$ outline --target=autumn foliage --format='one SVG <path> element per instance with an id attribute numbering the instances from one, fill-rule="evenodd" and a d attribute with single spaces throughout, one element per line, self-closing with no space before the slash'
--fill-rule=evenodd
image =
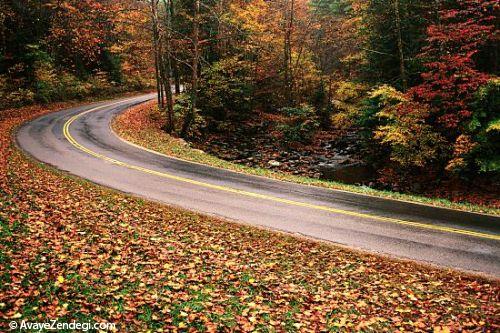
<path id="1" fill-rule="evenodd" d="M 498 119 L 498 111 L 493 110 L 499 105 L 480 111 L 478 107 L 479 92 L 493 78 L 492 74 L 482 71 L 477 64 L 485 45 L 495 43 L 499 29 L 495 25 L 495 20 L 499 7 L 498 1 L 461 0 L 446 3 L 439 13 L 439 19 L 427 28 L 426 45 L 418 56 L 423 63 L 422 82 L 408 90 L 399 102 L 387 108 L 383 106 L 379 116 L 390 120 L 377 129 L 375 137 L 391 147 L 392 159 L 402 164 L 430 168 L 439 172 L 444 168 L 449 172 L 480 170 L 497 171 L 492 161 L 487 168 L 483 168 L 470 155 L 477 155 L 479 144 L 474 136 L 487 125 L 488 121 L 471 121 L 479 116 L 491 120 Z"/>
<path id="2" fill-rule="evenodd" d="M 39 102 L 52 102 L 147 88 L 152 84 L 152 68 L 149 54 L 151 47 L 148 37 L 149 16 L 145 5 L 133 0 L 115 2 L 90 0 L 44 1 L 23 0 L 2 4 L 0 39 L 0 109 Z"/>
<path id="3" fill-rule="evenodd" d="M 59 173 L 24 157 L 11 142 L 12 131 L 18 124 L 49 111 L 35 107 L 1 113 L 0 123 L 0 330 L 7 330 L 8 322 L 25 320 L 34 322 L 57 319 L 61 322 L 110 322 L 116 324 L 118 331 L 153 331 L 176 332 L 193 331 L 222 332 L 266 330 L 298 332 L 341 331 L 382 331 L 394 329 L 417 332 L 479 331 L 494 332 L 497 327 L 499 286 L 497 282 L 348 250 L 342 248 L 239 225 L 129 197 Z"/>

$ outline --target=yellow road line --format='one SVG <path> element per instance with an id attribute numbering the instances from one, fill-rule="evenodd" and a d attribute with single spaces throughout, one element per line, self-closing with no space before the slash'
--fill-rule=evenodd
<path id="1" fill-rule="evenodd" d="M 134 170 L 177 181 L 217 190 L 236 194 L 259 199 L 323 211 L 379 221 L 437 231 L 459 234 L 494 240 L 500 240 L 500 235 L 496 235 L 485 233 L 449 227 L 433 225 L 410 221 L 350 211 L 319 205 L 296 201 L 257 193 L 219 185 L 212 184 L 153 170 L 126 163 L 95 152 L 82 145 L 75 140 L 70 133 L 69 128 L 74 121 L 85 114 L 104 108 L 124 103 L 134 98 L 125 100 L 93 108 L 73 116 L 63 125 L 63 133 L 66 139 L 76 148 L 90 155 L 113 164 L 125 167 Z"/>

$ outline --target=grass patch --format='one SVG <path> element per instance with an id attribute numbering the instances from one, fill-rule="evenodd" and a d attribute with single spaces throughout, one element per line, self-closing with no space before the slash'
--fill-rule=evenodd
<path id="1" fill-rule="evenodd" d="M 156 331 L 170 332 L 181 331 L 260 331 L 264 332 L 375 331 L 391 330 L 424 332 L 437 327 L 445 327 L 455 331 L 494 331 L 500 314 L 498 299 L 500 286 L 498 282 L 367 254 L 228 222 L 128 196 L 38 165 L 24 157 L 11 143 L 11 132 L 16 125 L 34 116 L 20 112 L 0 122 L 0 253 L 3 261 L 0 267 L 0 331 L 7 331 L 9 321 L 59 319 L 60 321 L 103 322 L 116 323 L 119 329 L 135 332 Z"/>
<path id="2" fill-rule="evenodd" d="M 386 198 L 466 211 L 500 215 L 500 208 L 478 205 L 466 202 L 454 202 L 441 198 L 435 198 L 375 189 L 365 186 L 350 185 L 337 182 L 292 175 L 267 169 L 247 166 L 226 161 L 193 148 L 187 143 L 171 136 L 162 130 L 162 116 L 152 102 L 134 107 L 117 116 L 112 123 L 112 129 L 122 138 L 132 143 L 163 154 L 189 161 L 251 175 L 259 176 L 306 185 L 340 190 L 377 197 Z"/>

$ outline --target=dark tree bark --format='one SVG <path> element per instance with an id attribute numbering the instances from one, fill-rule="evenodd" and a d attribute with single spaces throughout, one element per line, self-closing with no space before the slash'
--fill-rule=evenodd
<path id="1" fill-rule="evenodd" d="M 193 33 L 192 39 L 193 47 L 192 66 L 191 92 L 190 90 L 191 98 L 191 104 L 188 113 L 184 119 L 181 135 L 183 137 L 185 137 L 194 119 L 197 106 L 198 91 L 198 67 L 200 47 L 199 43 L 200 7 L 200 0 L 195 0 L 194 6 Z"/>
<path id="2" fill-rule="evenodd" d="M 284 49 L 284 72 L 285 94 L 286 101 L 288 105 L 291 105 L 293 101 L 293 94 L 292 90 L 293 86 L 292 61 L 292 43 L 291 39 L 292 35 L 294 20 L 294 0 L 290 0 L 290 8 L 288 5 L 288 1 L 286 2 L 285 7 L 284 14 L 285 18 Z"/>
<path id="3" fill-rule="evenodd" d="M 153 47 L 155 66 L 155 73 L 157 93 L 158 107 L 163 108 L 162 88 L 161 84 L 160 71 L 159 43 L 158 13 L 158 0 L 152 0 L 151 3 L 152 27 L 153 37 Z"/>
<path id="4" fill-rule="evenodd" d="M 170 133 L 174 130 L 173 113 L 173 107 L 172 84 L 171 76 L 172 71 L 171 58 L 171 54 L 172 50 L 171 45 L 172 18 L 169 8 L 173 6 L 172 0 L 163 0 L 163 5 L 164 3 L 166 13 L 165 18 L 165 36 L 164 40 L 165 46 L 163 66 L 163 70 L 164 76 L 163 85 L 165 90 L 166 102 L 167 123 L 165 127 L 167 132 Z"/>
<path id="5" fill-rule="evenodd" d="M 400 75 L 402 83 L 402 87 L 403 91 L 406 91 L 408 87 L 408 83 L 405 64 L 404 53 L 404 47 L 403 43 L 402 32 L 400 12 L 400 5 L 399 0 L 394 0 L 394 5 L 396 25 L 397 42 L 398 46 L 398 52 L 400 67 Z"/>

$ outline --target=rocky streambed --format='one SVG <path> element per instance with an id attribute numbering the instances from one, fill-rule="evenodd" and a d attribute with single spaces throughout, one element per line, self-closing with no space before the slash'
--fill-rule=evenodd
<path id="1" fill-rule="evenodd" d="M 271 134 L 269 127 L 262 124 L 248 124 L 235 128 L 227 128 L 223 131 L 209 134 L 203 140 L 199 139 L 193 142 L 194 147 L 225 160 L 253 167 L 262 167 L 297 175 L 322 179 L 335 180 L 353 184 L 367 184 L 374 175 L 373 170 L 361 161 L 361 149 L 359 139 L 355 133 L 340 133 L 333 131 L 322 131 L 317 134 L 311 144 L 299 144 L 287 145 Z"/>

